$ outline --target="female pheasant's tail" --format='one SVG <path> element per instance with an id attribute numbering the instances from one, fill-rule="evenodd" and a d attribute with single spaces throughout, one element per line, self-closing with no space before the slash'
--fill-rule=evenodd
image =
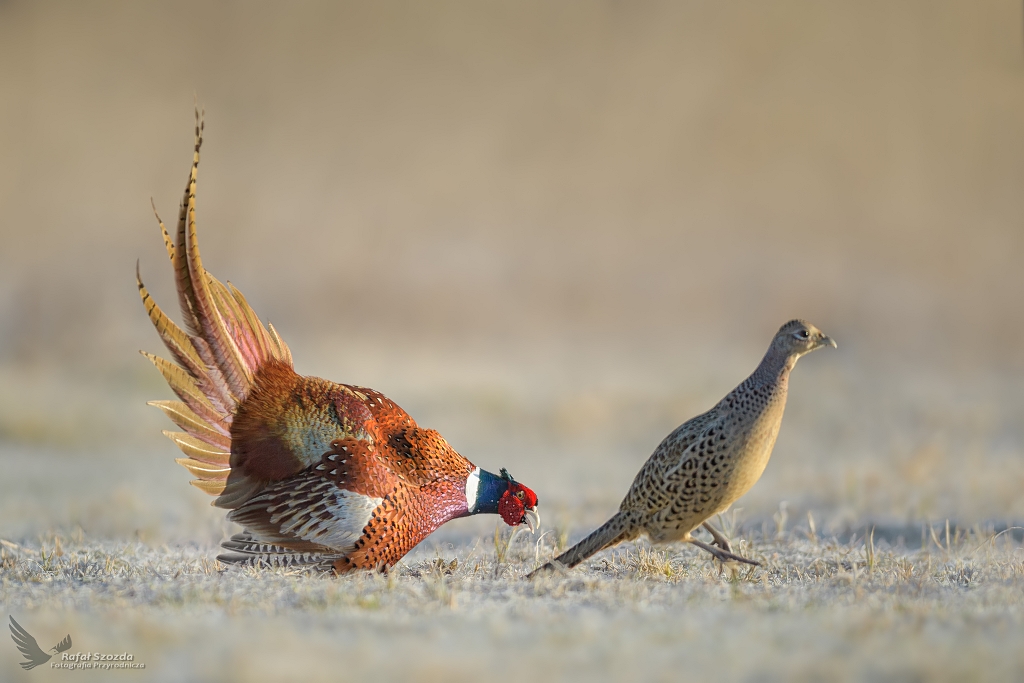
<path id="1" fill-rule="evenodd" d="M 203 128 L 201 117 L 197 108 L 194 157 L 179 213 L 176 240 L 172 238 L 157 214 L 167 252 L 173 267 L 185 330 L 178 327 L 153 300 L 143 284 L 137 266 L 137 282 L 141 298 L 151 321 L 173 358 L 174 362 L 143 352 L 162 374 L 180 401 L 155 401 L 150 404 L 159 407 L 183 432 L 164 431 L 188 457 L 176 460 L 197 477 L 191 483 L 209 494 L 218 496 L 215 505 L 232 509 L 245 500 L 253 484 L 242 477 L 230 478 L 231 426 L 237 407 L 252 389 L 256 372 L 263 364 L 274 361 L 292 367 L 291 353 L 272 326 L 265 328 L 239 291 L 228 283 L 226 287 L 203 268 L 196 237 L 195 214 L 195 188 Z"/>
<path id="2" fill-rule="evenodd" d="M 620 511 L 604 524 L 563 554 L 532 572 L 526 578 L 531 579 L 541 574 L 553 571 L 559 568 L 572 568 L 598 552 L 604 549 L 630 539 L 636 538 L 638 534 L 636 522 L 631 513 Z"/>

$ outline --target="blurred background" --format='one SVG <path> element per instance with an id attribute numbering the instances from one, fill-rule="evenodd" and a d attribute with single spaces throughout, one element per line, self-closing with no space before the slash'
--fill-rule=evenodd
<path id="1" fill-rule="evenodd" d="M 173 223 L 191 159 L 194 95 L 207 114 L 198 188 L 198 222 L 205 264 L 218 278 L 231 280 L 290 343 L 300 372 L 379 389 L 485 469 L 505 467 L 539 492 L 546 521 L 581 532 L 614 510 L 639 467 L 669 430 L 715 403 L 755 367 L 779 324 L 803 316 L 837 339 L 840 347 L 801 360 L 775 454 L 761 482 L 738 504 L 747 522 L 772 518 L 784 500 L 794 521 L 812 511 L 824 529 L 867 523 L 1005 522 L 1024 518 L 1024 61 L 1020 2 L 825 2 L 231 3 L 5 2 L 0 5 L 0 533 L 9 539 L 78 526 L 92 536 L 212 544 L 223 534 L 222 517 L 173 461 L 179 452 L 159 432 L 171 425 L 144 401 L 172 395 L 138 349 L 161 350 L 136 294 L 135 263 L 159 303 L 174 310 L 173 282 L 149 200 Z M 462 520 L 440 534 L 488 534 L 494 520 Z"/>

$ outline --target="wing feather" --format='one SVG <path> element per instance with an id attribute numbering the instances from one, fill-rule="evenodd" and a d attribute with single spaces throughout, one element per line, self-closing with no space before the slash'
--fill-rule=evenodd
<path id="1" fill-rule="evenodd" d="M 335 552 L 344 553 L 354 548 L 372 514 L 381 504 L 383 498 L 366 495 L 340 487 L 312 468 L 301 475 L 270 486 L 227 515 L 229 519 L 244 526 L 255 540 L 290 547 L 303 543 L 309 543 L 328 548 Z"/>

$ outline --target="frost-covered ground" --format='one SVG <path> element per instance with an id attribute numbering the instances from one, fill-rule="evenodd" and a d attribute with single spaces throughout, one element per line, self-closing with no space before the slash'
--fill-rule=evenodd
<path id="1" fill-rule="evenodd" d="M 952 534 L 947 545 L 944 527 L 921 549 L 910 550 L 859 538 L 846 545 L 798 530 L 764 541 L 756 533 L 739 541 L 738 548 L 765 563 L 761 568 L 722 571 L 696 549 L 623 545 L 564 575 L 527 582 L 525 573 L 554 551 L 552 533 L 538 541 L 521 533 L 499 563 L 500 544 L 492 536 L 417 550 L 388 575 L 368 573 L 335 578 L 298 571 L 227 569 L 210 560 L 214 548 L 158 546 L 50 536 L 22 547 L 4 543 L 0 603 L 45 646 L 71 633 L 74 643 L 70 651 L 130 652 L 146 671 L 74 672 L 75 680 L 318 680 L 477 681 L 491 676 L 524 675 L 531 680 L 709 680 L 791 681 L 808 680 L 1013 680 L 1024 676 L 1024 550 L 1005 533 L 997 537 L 986 531 Z M 14 665 L 19 659 L 13 645 L 0 648 L 4 680 L 51 679 L 72 674 L 41 668 L 24 675 Z"/>

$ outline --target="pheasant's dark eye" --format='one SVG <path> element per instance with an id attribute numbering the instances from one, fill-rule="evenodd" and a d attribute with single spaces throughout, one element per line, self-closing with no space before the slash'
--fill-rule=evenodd
<path id="1" fill-rule="evenodd" d="M 525 499 L 525 495 L 524 491 L 520 490 L 515 494 L 518 499 L 523 500 Z"/>
<path id="2" fill-rule="evenodd" d="M 798 337 L 802 339 L 807 339 L 809 336 L 809 332 L 806 330 L 800 330 L 797 334 Z"/>

